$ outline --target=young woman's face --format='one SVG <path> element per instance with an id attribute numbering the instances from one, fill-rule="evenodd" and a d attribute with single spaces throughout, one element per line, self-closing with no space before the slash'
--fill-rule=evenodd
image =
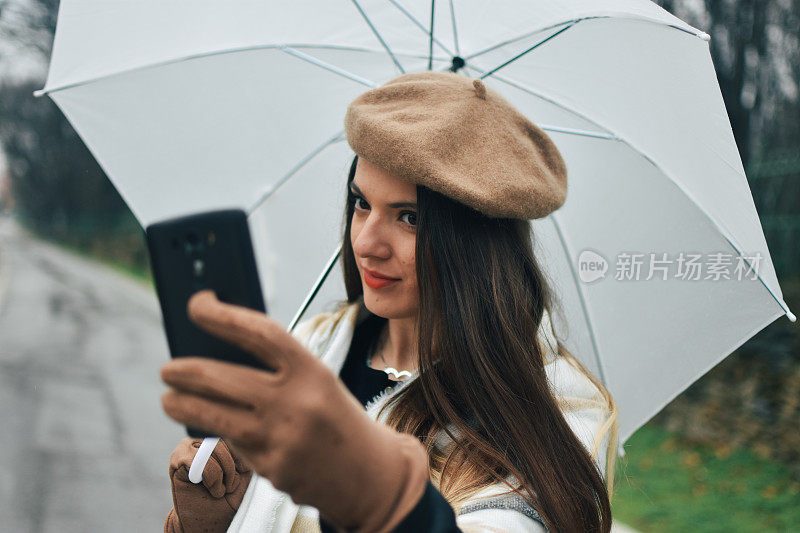
<path id="1" fill-rule="evenodd" d="M 372 313 L 385 318 L 409 318 L 415 316 L 418 305 L 418 292 L 415 262 L 417 203 L 416 186 L 406 182 L 359 158 L 353 180 L 350 184 L 350 194 L 354 203 L 350 237 L 355 259 L 362 282 L 365 305 Z"/>

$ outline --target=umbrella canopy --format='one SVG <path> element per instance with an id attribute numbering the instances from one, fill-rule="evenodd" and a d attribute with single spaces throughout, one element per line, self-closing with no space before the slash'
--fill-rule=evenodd
<path id="1" fill-rule="evenodd" d="M 619 404 L 620 444 L 687 386 L 774 319 L 789 312 L 779 286 L 724 107 L 709 51 L 708 36 L 646 0 L 433 1 L 413 0 L 302 0 L 262 2 L 62 0 L 48 80 L 44 89 L 66 115 L 143 225 L 174 216 L 225 207 L 240 207 L 249 211 L 268 309 L 278 319 L 288 323 L 340 241 L 346 174 L 353 155 L 342 135 L 345 106 L 360 93 L 405 72 L 459 68 L 458 73 L 481 78 L 551 135 L 568 165 L 567 203 L 552 215 L 532 222 L 537 256 L 564 304 L 552 318 L 557 332 L 571 351 L 602 379 Z M 339 274 L 326 280 L 316 305 L 345 296 Z"/>

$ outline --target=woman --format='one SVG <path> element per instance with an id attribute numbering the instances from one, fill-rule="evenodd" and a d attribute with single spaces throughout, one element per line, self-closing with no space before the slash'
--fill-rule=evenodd
<path id="1" fill-rule="evenodd" d="M 202 485 L 193 486 L 184 480 L 194 449 L 189 438 L 174 452 L 171 468 L 175 505 L 165 528 L 180 531 L 192 518 L 235 531 L 300 531 L 348 527 L 360 531 L 610 531 L 609 497 L 616 437 L 616 409 L 608 393 L 554 338 L 548 314 L 554 300 L 533 255 L 529 219 L 545 216 L 562 205 L 566 194 L 566 167 L 549 137 L 482 82 L 451 73 L 428 72 L 403 75 L 360 96 L 350 105 L 345 122 L 348 141 L 357 155 L 350 169 L 342 256 L 348 302 L 335 312 L 319 315 L 297 327 L 294 339 L 262 314 L 217 302 L 213 295 L 200 293 L 190 301 L 189 314 L 203 328 L 251 351 L 278 371 L 274 375 L 207 360 L 187 359 L 168 362 L 161 375 L 172 388 L 164 397 L 164 408 L 174 419 L 223 435 L 232 450 L 221 441 Z M 607 465 L 609 488 L 602 477 Z"/>

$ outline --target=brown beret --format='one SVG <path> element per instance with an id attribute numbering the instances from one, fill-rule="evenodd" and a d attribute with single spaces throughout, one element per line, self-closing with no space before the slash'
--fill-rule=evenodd
<path id="1" fill-rule="evenodd" d="M 547 134 L 518 111 L 497 92 L 485 86 L 482 81 L 451 72 L 426 71 L 404 74 L 358 96 L 348 107 L 345 118 L 345 131 L 348 142 L 355 153 L 386 172 L 434 190 L 490 216 L 526 219 L 541 218 L 558 209 L 566 200 L 566 165 L 556 146 Z"/>

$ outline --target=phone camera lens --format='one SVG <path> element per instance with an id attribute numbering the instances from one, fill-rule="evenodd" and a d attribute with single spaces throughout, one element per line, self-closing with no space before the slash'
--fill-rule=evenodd
<path id="1" fill-rule="evenodd" d="M 186 253 L 190 254 L 193 252 L 200 252 L 203 248 L 203 243 L 197 233 L 191 232 L 186 235 L 185 244 L 184 248 Z"/>
<path id="2" fill-rule="evenodd" d="M 205 265 L 203 260 L 199 259 L 195 259 L 193 262 L 193 273 L 196 278 L 201 278 L 205 271 Z"/>

